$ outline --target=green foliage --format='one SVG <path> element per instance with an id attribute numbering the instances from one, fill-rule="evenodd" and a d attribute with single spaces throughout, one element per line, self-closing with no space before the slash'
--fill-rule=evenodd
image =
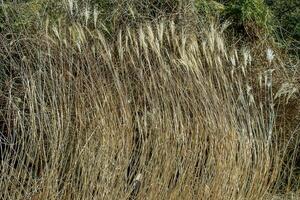
<path id="1" fill-rule="evenodd" d="M 201 17 L 207 18 L 208 17 L 220 17 L 224 21 L 229 19 L 232 23 L 231 30 L 239 33 L 246 34 L 253 38 L 257 38 L 263 35 L 272 33 L 273 29 L 273 17 L 268 7 L 263 0 L 209 0 L 195 0 L 195 6 Z"/>
<path id="2" fill-rule="evenodd" d="M 271 33 L 273 29 L 273 22 L 272 15 L 269 9 L 263 0 L 231 0 L 227 5 L 225 11 L 225 17 L 232 19 L 235 25 L 244 29 L 248 35 L 256 37 L 266 33 Z"/>
<path id="3" fill-rule="evenodd" d="M 14 32 L 22 32 L 24 31 L 35 32 L 36 30 L 44 27 L 44 22 L 49 18 L 50 23 L 55 22 L 60 18 L 66 21 L 69 21 L 69 16 L 65 6 L 64 1 L 46 0 L 22 0 L 22 1 L 11 3 L 13 2 L 4 2 L 4 4 L 0 4 L 0 31 L 7 30 Z"/>
<path id="4" fill-rule="evenodd" d="M 223 4 L 217 2 L 212 0 L 196 0 L 195 2 L 195 6 L 197 10 L 200 14 L 204 14 L 207 17 L 209 17 L 213 15 L 219 14 L 223 12 L 225 8 Z"/>
<path id="5" fill-rule="evenodd" d="M 91 0 L 91 4 L 94 5 L 95 5 L 99 8 L 101 12 L 106 13 L 107 13 L 111 12 L 116 5 L 116 2 L 112 0 Z"/>
<path id="6" fill-rule="evenodd" d="M 6 17 L 6 15 L 5 10 L 3 5 L 1 5 L 0 8 L 0 31 L 2 31 L 5 25 Z"/>
<path id="7" fill-rule="evenodd" d="M 19 31 L 32 28 L 34 25 L 38 25 L 41 11 L 43 7 L 42 1 L 38 0 L 31 0 L 33 1 L 28 1 L 16 4 L 14 3 L 8 3 L 1 5 L 0 18 L 0 26 L 1 30 L 7 28 L 8 28 L 14 31 Z"/>
<path id="8" fill-rule="evenodd" d="M 96 7 L 99 9 L 102 20 L 107 27 L 112 27 L 112 29 L 117 29 L 124 26 L 135 26 L 146 21 L 155 21 L 162 18 L 166 19 L 166 18 L 170 19 L 171 18 L 176 21 L 176 19 L 180 19 L 180 23 L 186 19 L 187 19 L 186 14 L 189 16 L 190 12 L 186 12 L 184 9 L 188 8 L 191 4 L 192 0 L 184 0 L 186 1 L 178 0 L 121 0 L 117 1 L 113 0 L 92 0 L 92 6 Z M 189 17 L 188 21 L 192 20 Z"/>
<path id="9" fill-rule="evenodd" d="M 281 37 L 285 38 L 289 37 L 296 40 L 300 41 L 300 1 L 298 0 L 278 0 L 271 4 L 270 6 L 273 11 L 274 15 L 276 16 L 277 24 L 277 29 L 280 34 L 282 34 Z"/>

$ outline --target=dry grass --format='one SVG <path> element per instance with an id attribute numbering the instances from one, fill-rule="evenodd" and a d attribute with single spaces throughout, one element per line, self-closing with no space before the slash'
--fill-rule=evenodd
<path id="1" fill-rule="evenodd" d="M 68 27 L 48 28 L 46 35 L 8 39 L 1 35 L 0 52 L 3 64 L 12 75 L 1 93 L 2 105 L 1 138 L 0 199 L 8 199 L 193 199 L 254 199 L 266 199 L 279 191 L 281 181 L 283 158 L 285 154 L 277 139 L 281 134 L 281 130 L 275 128 L 277 113 L 274 107 L 274 95 L 271 71 L 262 73 L 262 83 L 253 79 L 251 74 L 256 66 L 255 58 L 250 59 L 251 52 L 226 47 L 222 34 L 216 27 L 212 26 L 202 34 L 176 26 L 172 21 L 141 25 L 139 28 L 123 28 L 110 42 L 99 29 L 92 30 L 75 23 Z M 264 98 L 257 98 L 251 88 L 256 88 Z M 277 67 L 275 62 L 265 60 L 266 65 Z"/>

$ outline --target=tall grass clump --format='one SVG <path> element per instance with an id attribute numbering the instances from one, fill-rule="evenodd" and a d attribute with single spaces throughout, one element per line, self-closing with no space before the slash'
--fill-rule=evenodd
<path id="1" fill-rule="evenodd" d="M 53 10 L 55 17 L 48 16 L 38 21 L 39 26 L 32 25 L 27 27 L 23 24 L 20 33 L 10 25 L 0 32 L 0 199 L 16 200 L 21 199 L 172 199 L 234 199 L 271 199 L 284 198 L 297 199 L 299 192 L 299 136 L 298 117 L 299 71 L 297 66 L 280 59 L 278 51 L 271 46 L 262 45 L 254 48 L 247 44 L 241 45 L 228 44 L 227 38 L 223 34 L 228 24 L 206 23 L 201 26 L 194 26 L 197 20 L 187 23 L 188 16 L 194 15 L 192 2 L 174 1 L 92 1 L 88 3 L 82 1 L 68 0 L 61 3 L 58 10 Z M 113 4 L 106 15 L 101 8 Z M 5 20 L 11 20 L 7 14 Z"/>
<path id="2" fill-rule="evenodd" d="M 265 199 L 278 190 L 283 154 L 276 140 L 275 115 L 272 92 L 272 77 L 267 72 L 264 77 L 265 84 L 260 86 L 266 98 L 259 102 L 252 92 L 252 82 L 247 76 L 253 66 L 250 52 L 227 48 L 220 32 L 213 25 L 202 35 L 178 27 L 172 22 L 161 21 L 153 24 L 147 23 L 137 28 L 128 27 L 118 32 L 113 40 L 107 40 L 101 31 L 89 29 L 76 23 L 67 28 L 59 26 L 48 28 L 45 34 L 39 36 L 22 38 L 12 41 L 1 35 L 1 59 L 5 69 L 14 72 L 3 87 L 1 110 L 1 175 L 0 188 L 2 199 L 170 199 Z"/>

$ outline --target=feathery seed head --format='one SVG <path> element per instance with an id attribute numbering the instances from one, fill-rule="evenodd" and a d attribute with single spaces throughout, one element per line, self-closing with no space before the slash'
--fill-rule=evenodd
<path id="1" fill-rule="evenodd" d="M 269 48 L 266 50 L 266 55 L 267 59 L 269 62 L 270 64 L 272 62 L 275 56 L 273 50 Z"/>
<path id="2" fill-rule="evenodd" d="M 87 6 L 86 5 L 84 12 L 85 23 L 87 26 L 88 22 L 88 21 L 90 17 L 90 8 Z"/>

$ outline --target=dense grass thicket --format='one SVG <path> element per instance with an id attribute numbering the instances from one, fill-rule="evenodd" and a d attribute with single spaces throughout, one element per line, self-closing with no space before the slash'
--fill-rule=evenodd
<path id="1" fill-rule="evenodd" d="M 300 103 L 299 99 L 300 77 L 297 36 L 297 29 L 293 31 L 288 24 L 280 27 L 276 24 L 288 22 L 298 23 L 273 12 L 282 4 L 259 0 L 227 1 L 135 0 L 101 0 L 82 1 L 70 0 L 58 1 L 33 0 L 27 1 L 1 2 L 0 16 L 0 199 L 6 200 L 83 199 L 177 199 L 230 200 L 245 199 L 253 200 L 300 199 Z M 284 28 L 284 34 L 277 35 Z"/>

